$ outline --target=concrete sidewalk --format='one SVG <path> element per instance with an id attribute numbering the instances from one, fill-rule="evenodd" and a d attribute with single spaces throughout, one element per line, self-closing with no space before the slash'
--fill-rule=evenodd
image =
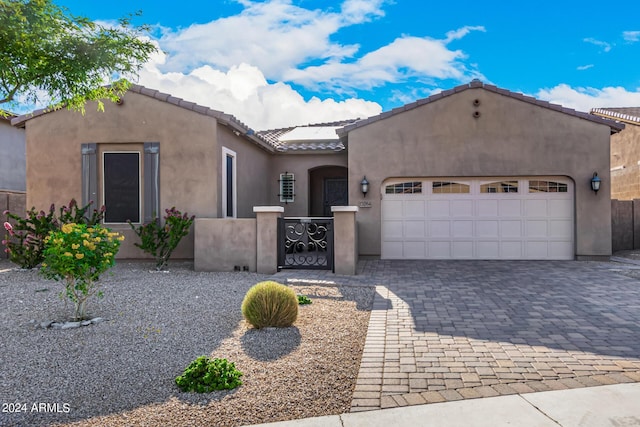
<path id="1" fill-rule="evenodd" d="M 563 426 L 616 427 L 640 426 L 640 383 L 632 383 L 556 391 L 552 391 L 457 401 L 361 412 L 265 424 L 258 426 L 281 427 L 372 427 L 405 426 L 433 426 L 442 427 L 465 426 L 478 427 L 513 426 L 526 427 L 530 426 L 551 427 Z"/>

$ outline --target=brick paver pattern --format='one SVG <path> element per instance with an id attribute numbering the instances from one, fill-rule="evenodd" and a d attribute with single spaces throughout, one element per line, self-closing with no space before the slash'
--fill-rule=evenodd
<path id="1" fill-rule="evenodd" d="M 620 274 L 620 265 L 612 263 L 561 261 L 376 261 L 360 261 L 359 275 L 354 278 L 335 276 L 331 279 L 344 284 L 375 284 L 376 293 L 360 369 L 352 402 L 352 412 L 358 411 L 475 398 L 640 381 L 640 281 Z"/>

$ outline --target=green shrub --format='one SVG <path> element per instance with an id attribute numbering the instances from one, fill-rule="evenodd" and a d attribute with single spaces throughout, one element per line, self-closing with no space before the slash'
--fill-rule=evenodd
<path id="1" fill-rule="evenodd" d="M 257 329 L 265 327 L 287 327 L 292 325 L 297 318 L 298 310 L 298 301 L 295 292 L 286 286 L 273 281 L 265 281 L 257 284 L 248 291 L 242 303 L 242 312 L 247 321 Z"/>
<path id="2" fill-rule="evenodd" d="M 55 205 L 51 205 L 48 213 L 37 211 L 33 208 L 27 212 L 24 218 L 8 211 L 3 212 L 14 224 L 4 222 L 4 227 L 7 232 L 6 238 L 1 242 L 6 246 L 5 252 L 9 254 L 10 261 L 25 269 L 32 269 L 42 262 L 44 257 L 45 237 L 52 231 L 58 230 L 61 225 L 69 223 L 85 224 L 91 226 L 100 223 L 104 216 L 104 206 L 99 210 L 94 209 L 89 217 L 88 212 L 92 202 L 83 207 L 78 207 L 76 200 L 72 199 L 68 206 L 61 206 L 58 218 L 55 214 Z"/>
<path id="3" fill-rule="evenodd" d="M 189 217 L 186 212 L 183 214 L 174 207 L 165 210 L 164 225 L 160 223 L 160 219 L 154 216 L 151 222 L 136 227 L 129 220 L 129 224 L 142 242 L 133 244 L 145 252 L 150 254 L 156 259 L 156 270 L 160 271 L 165 268 L 172 253 L 183 237 L 187 235 L 196 216 Z"/>
<path id="4" fill-rule="evenodd" d="M 184 371 L 183 375 L 176 377 L 175 382 L 180 389 L 185 392 L 193 391 L 200 393 L 206 393 L 217 390 L 233 389 L 241 385 L 240 377 L 244 374 L 235 368 L 235 364 L 224 359 L 215 358 L 211 359 L 206 356 L 200 356 L 192 362 L 189 365 Z"/>
<path id="5" fill-rule="evenodd" d="M 114 265 L 116 254 L 124 237 L 118 233 L 98 225 L 90 226 L 83 224 L 68 223 L 63 225 L 60 230 L 53 231 L 44 239 L 45 247 L 43 254 L 44 258 L 40 272 L 45 278 L 65 282 L 65 290 L 62 294 L 72 300 L 75 305 L 74 319 L 79 320 L 86 318 L 86 304 L 88 299 L 94 295 L 101 296 L 98 282 L 100 275 Z"/>
<path id="6" fill-rule="evenodd" d="M 312 303 L 311 299 L 306 296 L 302 295 L 298 295 L 297 297 L 299 306 L 300 305 L 303 305 L 312 304 Z"/>

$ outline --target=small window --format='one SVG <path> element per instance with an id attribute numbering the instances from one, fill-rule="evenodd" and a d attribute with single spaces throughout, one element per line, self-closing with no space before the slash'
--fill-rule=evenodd
<path id="1" fill-rule="evenodd" d="M 470 185 L 466 184 L 454 182 L 446 182 L 434 181 L 432 184 L 432 192 L 435 194 L 465 194 L 470 193 Z"/>
<path id="2" fill-rule="evenodd" d="M 103 152 L 103 198 L 106 209 L 104 223 L 125 223 L 128 221 L 135 223 L 140 223 L 140 209 L 141 205 L 140 196 L 141 192 L 140 185 L 140 152 Z"/>
<path id="3" fill-rule="evenodd" d="M 237 157 L 235 152 L 225 147 L 222 147 L 222 152 L 223 156 L 222 163 L 222 207 L 223 217 L 234 218 L 237 216 L 237 188 L 236 184 L 237 180 L 237 169 L 236 165 Z"/>
<path id="4" fill-rule="evenodd" d="M 529 183 L 529 193 L 544 192 L 559 192 L 564 193 L 568 192 L 568 184 L 551 181 L 530 180 Z"/>
<path id="5" fill-rule="evenodd" d="M 280 202 L 285 203 L 290 203 L 294 202 L 295 196 L 295 190 L 294 186 L 295 182 L 294 174 L 286 172 L 280 175 L 279 184 L 280 182 Z"/>
<path id="6" fill-rule="evenodd" d="M 387 185 L 385 189 L 385 194 L 417 194 L 422 193 L 422 182 L 418 181 L 417 182 L 406 182 L 394 184 Z"/>
<path id="7" fill-rule="evenodd" d="M 494 182 L 481 185 L 480 190 L 481 193 L 518 193 L 518 181 L 501 181 L 499 182 Z"/>

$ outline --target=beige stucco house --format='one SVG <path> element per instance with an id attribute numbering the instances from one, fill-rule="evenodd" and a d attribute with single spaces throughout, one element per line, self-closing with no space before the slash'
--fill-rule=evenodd
<path id="1" fill-rule="evenodd" d="M 624 107 L 622 108 L 602 108 L 592 109 L 591 114 L 610 119 L 625 124 L 625 129 L 611 137 L 611 199 L 626 200 L 640 199 L 640 107 Z"/>
<path id="2" fill-rule="evenodd" d="M 273 234 L 256 235 L 248 219 L 256 217 L 256 207 L 279 206 L 285 216 L 331 216 L 331 205 L 355 205 L 357 255 L 397 259 L 569 259 L 608 256 L 611 252 L 609 148 L 610 135 L 624 128 L 614 121 L 582 113 L 475 81 L 368 119 L 255 132 L 232 116 L 139 86 L 133 86 L 118 105 L 107 105 L 104 114 L 88 110 L 85 116 L 66 110 L 22 116 L 13 120 L 14 125 L 25 127 L 27 152 L 27 206 L 45 206 L 66 203 L 71 197 L 106 205 L 108 226 L 127 232 L 126 218 L 136 222 L 148 221 L 153 213 L 174 206 L 198 217 L 222 220 L 226 230 L 195 248 L 208 248 L 204 259 L 224 250 L 240 234 L 239 243 Z M 194 247 L 195 229 L 175 256 L 199 258 Z M 120 257 L 137 257 L 142 254 L 133 245 L 134 235 L 128 232 L 127 244 L 121 250 Z M 590 182 L 595 171 L 603 181 L 599 193 L 592 192 Z M 370 186 L 364 195 L 361 183 L 365 177 Z"/>

